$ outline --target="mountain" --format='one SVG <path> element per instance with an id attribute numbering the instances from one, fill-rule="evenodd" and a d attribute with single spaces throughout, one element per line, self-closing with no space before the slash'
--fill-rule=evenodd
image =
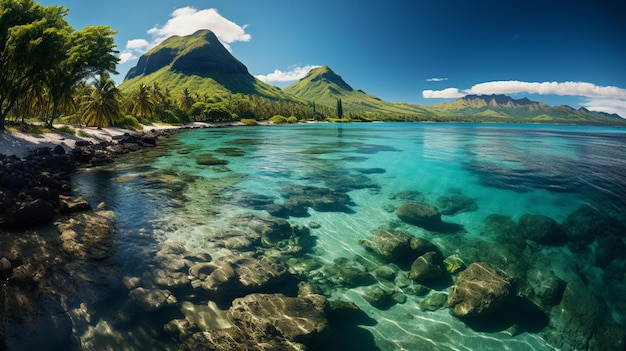
<path id="1" fill-rule="evenodd" d="M 322 66 L 310 70 L 306 76 L 283 89 L 284 92 L 303 100 L 314 102 L 314 103 L 334 108 L 337 103 L 337 99 L 341 99 L 344 112 L 366 112 L 372 114 L 382 114 L 419 116 L 426 117 L 427 111 L 423 108 L 417 105 L 402 103 L 396 103 L 384 101 L 374 95 L 368 94 L 360 90 L 355 90 L 347 83 L 340 76 L 327 66 Z"/>
<path id="2" fill-rule="evenodd" d="M 527 98 L 515 99 L 505 95 L 497 95 L 468 95 L 451 102 L 429 106 L 431 113 L 450 119 L 486 122 L 529 123 L 548 123 L 571 124 L 600 125 L 617 125 L 626 126 L 626 120 L 617 115 L 591 111 L 584 108 L 576 109 L 566 105 L 551 106 L 541 102 L 532 101 Z"/>
<path id="3" fill-rule="evenodd" d="M 235 58 L 219 41 L 213 32 L 209 30 L 200 30 L 189 36 L 172 36 L 140 57 L 136 66 L 130 69 L 119 88 L 124 92 L 131 91 L 140 83 L 151 85 L 157 81 L 162 88 L 172 91 L 181 91 L 186 88 L 195 93 L 202 95 L 227 95 L 237 93 L 258 95 L 273 99 L 288 99 L 289 97 L 278 88 L 262 82 L 251 75 L 245 65 Z"/>
<path id="4" fill-rule="evenodd" d="M 140 83 L 151 85 L 156 82 L 164 89 L 176 94 L 185 88 L 201 96 L 225 96 L 238 93 L 259 96 L 271 99 L 312 103 L 334 109 L 341 98 L 344 115 L 363 120 L 457 121 L 522 123 L 548 123 L 626 126 L 626 120 L 616 115 L 590 111 L 584 108 L 577 109 L 564 105 L 555 107 L 525 98 L 516 99 L 503 95 L 469 95 L 448 103 L 426 106 L 397 102 L 387 102 L 375 96 L 353 88 L 340 76 L 327 66 L 312 69 L 305 77 L 281 90 L 262 82 L 251 75 L 245 65 L 238 60 L 224 47 L 211 30 L 201 30 L 189 36 L 172 36 L 140 57 L 136 66 L 130 70 L 119 88 L 126 93 L 135 90 Z"/>

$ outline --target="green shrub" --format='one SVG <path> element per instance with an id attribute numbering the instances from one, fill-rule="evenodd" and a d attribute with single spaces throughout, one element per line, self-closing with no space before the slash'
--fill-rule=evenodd
<path id="1" fill-rule="evenodd" d="M 276 124 L 280 124 L 287 123 L 287 118 L 283 116 L 279 115 L 275 115 L 269 119 L 269 121 Z"/>
<path id="2" fill-rule="evenodd" d="M 87 138 L 91 137 L 91 134 L 88 133 L 83 130 L 79 130 L 78 135 L 78 136 L 83 138 Z"/>
<path id="3" fill-rule="evenodd" d="M 76 131 L 72 128 L 69 126 L 65 125 L 63 126 L 58 127 L 55 129 L 59 132 L 68 134 L 73 135 L 77 134 L 76 133 Z"/>
<path id="4" fill-rule="evenodd" d="M 116 122 L 113 126 L 126 129 L 135 130 L 141 130 L 144 128 L 143 127 L 134 116 L 128 115 L 124 116 L 119 122 Z"/>
<path id="5" fill-rule="evenodd" d="M 244 118 L 239 121 L 245 125 L 257 125 L 258 123 L 256 119 L 250 119 Z"/>
<path id="6" fill-rule="evenodd" d="M 296 123 L 298 122 L 298 118 L 295 116 L 291 116 L 287 118 L 287 123 L 294 124 L 292 123 Z"/>

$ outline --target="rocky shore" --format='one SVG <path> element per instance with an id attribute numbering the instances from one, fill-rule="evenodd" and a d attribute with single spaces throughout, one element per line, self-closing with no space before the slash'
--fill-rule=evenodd
<path id="1" fill-rule="evenodd" d="M 137 133 L 126 133 L 112 137 L 110 141 L 104 141 L 96 143 L 89 140 L 78 140 L 74 142 L 74 148 L 68 151 L 62 146 L 34 148 L 26 157 L 11 156 L 0 154 L 0 229 L 22 229 L 49 222 L 59 213 L 67 213 L 86 209 L 89 205 L 85 200 L 73 197 L 70 182 L 70 175 L 78 167 L 93 167 L 111 163 L 117 156 L 149 147 L 155 146 L 158 138 L 170 135 L 175 129 L 154 129 Z"/>

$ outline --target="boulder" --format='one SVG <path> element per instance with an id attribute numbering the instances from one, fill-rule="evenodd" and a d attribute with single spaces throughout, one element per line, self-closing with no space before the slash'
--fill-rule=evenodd
<path id="1" fill-rule="evenodd" d="M 327 336 L 330 330 L 328 321 L 325 315 L 328 308 L 328 302 L 324 296 L 314 294 L 301 297 L 289 297 L 282 294 L 251 294 L 235 300 L 226 314 L 232 323 L 242 329 L 246 329 L 257 333 L 267 330 L 275 329 L 277 334 L 290 341 L 308 344 L 313 344 Z"/>
<path id="2" fill-rule="evenodd" d="M 422 227 L 430 227 L 430 226 L 441 222 L 441 215 L 438 209 L 435 207 L 422 202 L 406 202 L 399 206 L 399 207 L 396 211 L 396 215 L 404 222 Z"/>
<path id="3" fill-rule="evenodd" d="M 326 316 L 328 308 L 328 301 L 322 295 L 311 295 L 295 297 L 290 297 L 280 294 L 251 294 L 235 300 L 227 312 L 227 316 L 233 327 L 196 333 L 184 341 L 179 350 L 184 351 L 213 350 L 222 351 L 234 351 L 245 350 L 256 351 L 271 350 L 302 351 L 306 350 L 307 346 L 314 347 L 322 343 L 330 333 L 329 323 Z"/>
<path id="4" fill-rule="evenodd" d="M 59 195 L 60 205 L 60 211 L 63 213 L 67 213 L 85 211 L 91 209 L 89 202 L 85 198 L 81 197 L 75 197 L 63 195 Z"/>
<path id="5" fill-rule="evenodd" d="M 233 225 L 244 226 L 249 228 L 256 232 L 260 237 L 262 244 L 270 247 L 275 245 L 284 240 L 288 240 L 292 233 L 292 229 L 289 223 L 283 219 L 271 217 L 258 217 L 248 213 L 249 214 L 244 214 L 234 217 L 230 220 Z"/>
<path id="6" fill-rule="evenodd" d="M 481 262 L 469 264 L 468 268 L 459 274 L 456 284 L 451 287 L 447 302 L 452 314 L 458 317 L 467 317 L 487 315 L 497 309 L 514 292 L 512 279 L 503 272 L 494 268 L 487 263 Z"/>
<path id="7" fill-rule="evenodd" d="M 384 307 L 389 301 L 390 295 L 391 297 L 391 292 L 384 289 L 377 285 L 371 288 L 364 291 L 363 296 L 364 299 L 373 306 L 379 308 Z"/>
<path id="8" fill-rule="evenodd" d="M 423 282 L 435 279 L 440 278 L 442 274 L 442 269 L 440 263 L 441 260 L 438 253 L 432 251 L 420 256 L 414 261 L 412 265 L 409 273 L 409 277 L 417 282 Z"/>
<path id="9" fill-rule="evenodd" d="M 526 281 L 532 293 L 529 297 L 536 301 L 539 306 L 552 306 L 558 304 L 562 296 L 563 290 L 565 286 L 565 282 L 556 276 L 552 270 L 544 269 L 533 269 L 528 271 Z"/>
<path id="10" fill-rule="evenodd" d="M 401 264 L 407 262 L 411 262 L 424 253 L 431 251 L 437 251 L 437 247 L 426 239 L 418 238 L 410 234 L 400 230 L 388 229 L 379 229 L 371 235 L 369 239 L 365 239 L 359 240 L 359 244 L 369 251 L 370 251 L 386 261 Z"/>
<path id="11" fill-rule="evenodd" d="M 563 228 L 568 239 L 574 241 L 574 240 L 591 241 L 593 238 L 602 236 L 609 226 L 609 218 L 597 209 L 589 205 L 585 204 L 580 207 L 569 215 L 563 223 Z"/>
<path id="12" fill-rule="evenodd" d="M 13 218 L 18 226 L 30 226 L 48 222 L 54 218 L 55 214 L 54 206 L 49 202 L 39 199 L 25 202 L 16 208 Z"/>
<path id="13" fill-rule="evenodd" d="M 222 247 L 233 250 L 240 251 L 250 251 L 254 250 L 256 246 L 261 246 L 260 236 L 256 233 L 252 234 L 242 231 L 238 230 L 225 230 L 220 232 L 218 232 L 209 239 L 214 242 L 217 247 Z"/>
<path id="14" fill-rule="evenodd" d="M 210 263 L 214 269 L 206 275 L 200 286 L 211 295 L 218 300 L 229 300 L 233 298 L 243 296 L 249 293 L 258 292 L 270 292 L 279 284 L 291 277 L 285 265 L 281 262 L 273 258 L 265 257 L 258 259 L 250 257 L 226 256 L 217 259 Z M 208 268 L 204 268 L 204 272 L 208 272 Z"/>
<path id="15" fill-rule="evenodd" d="M 454 215 L 458 213 L 465 212 L 476 211 L 478 207 L 474 199 L 468 197 L 463 195 L 455 194 L 457 195 L 439 197 L 437 200 L 437 206 L 443 215 Z"/>
<path id="16" fill-rule="evenodd" d="M 309 186 L 296 186 L 292 187 L 284 187 L 282 196 L 286 198 L 285 205 L 287 207 L 296 208 L 309 207 L 320 212 L 352 212 L 352 210 L 347 206 L 351 204 L 351 198 L 344 192 L 332 190 L 332 189 Z M 340 180 L 344 181 L 343 176 Z"/>
<path id="17" fill-rule="evenodd" d="M 0 281 L 4 281 L 3 282 L 7 280 L 12 276 L 13 272 L 13 268 L 11 263 L 6 257 L 2 257 L 1 259 L 0 257 Z"/>
<path id="18" fill-rule="evenodd" d="M 563 237 L 562 231 L 558 223 L 551 218 L 543 215 L 531 214 L 523 214 L 519 220 L 519 227 L 523 236 L 527 239 L 532 240 L 538 243 L 544 244 L 559 243 Z"/>
<path id="19" fill-rule="evenodd" d="M 151 289 L 147 289 L 140 287 L 130 291 L 128 295 L 130 300 L 140 308 L 145 311 L 154 311 L 173 306 L 177 304 L 177 299 L 169 290 Z"/>
<path id="20" fill-rule="evenodd" d="M 560 349 L 567 350 L 623 350 L 625 345 L 624 333 L 608 314 L 606 306 L 600 302 L 589 288 L 577 281 L 573 281 L 566 284 L 560 304 L 552 308 L 548 327 L 541 333 L 547 342 Z"/>
<path id="21" fill-rule="evenodd" d="M 434 293 L 430 294 L 419 303 L 420 310 L 431 311 L 435 311 L 442 308 L 446 307 L 447 299 L 448 295 L 444 293 Z"/>
<path id="22" fill-rule="evenodd" d="M 332 264 L 324 267 L 324 272 L 329 278 L 337 283 L 337 285 L 354 287 L 359 286 L 365 286 L 373 284 L 377 281 L 373 274 L 370 273 L 367 268 L 355 260 L 353 260 L 343 257 L 339 257 L 334 260 Z"/>

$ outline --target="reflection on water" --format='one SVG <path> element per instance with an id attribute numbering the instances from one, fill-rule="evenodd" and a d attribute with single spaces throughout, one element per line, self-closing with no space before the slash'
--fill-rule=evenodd
<path id="1" fill-rule="evenodd" d="M 132 155 L 106 168 L 82 171 L 74 183 L 93 204 L 103 203 L 117 214 L 114 258 L 119 286 L 107 287 L 110 296 L 83 308 L 91 317 L 75 323 L 74 335 L 81 349 L 174 349 L 196 331 L 228 328 L 227 305 L 207 290 L 201 271 L 235 255 L 258 258 L 271 257 L 283 262 L 295 278 L 315 284 L 329 300 L 354 303 L 362 311 L 345 320 L 335 316 L 334 332 L 323 346 L 327 349 L 345 349 L 349 344 L 372 350 L 471 350 L 482 349 L 539 350 L 577 346 L 582 341 L 562 333 L 566 327 L 581 333 L 590 332 L 585 325 L 565 319 L 556 311 L 571 308 L 581 296 L 598 297 L 597 309 L 569 311 L 580 318 L 590 319 L 606 305 L 611 312 L 611 323 L 622 323 L 626 300 L 623 296 L 626 268 L 623 256 L 626 200 L 626 133 L 621 129 L 541 126 L 507 126 L 460 124 L 328 124 L 196 130 L 183 131 L 140 157 Z M 459 273 L 455 272 L 436 279 L 417 282 L 409 278 L 412 266 L 390 261 L 363 246 L 380 227 L 398 230 L 431 242 L 447 264 L 457 262 L 466 268 L 471 262 L 486 262 L 504 271 L 516 282 L 517 303 L 508 302 L 486 319 L 463 320 L 452 315 L 443 303 L 432 305 L 439 294 L 448 294 Z M 442 222 L 434 225 L 402 220 L 395 212 L 405 203 L 419 203 L 438 208 Z M 167 290 L 172 295 L 161 302 L 169 307 L 146 313 L 128 293 L 137 288 Z M 378 291 L 388 295 L 382 305 L 372 302 L 372 294 Z M 292 234 L 277 237 L 274 229 L 284 227 Z M 174 321 L 185 324 L 172 331 Z M 615 330 L 620 333 L 617 324 L 604 324 Z"/>

